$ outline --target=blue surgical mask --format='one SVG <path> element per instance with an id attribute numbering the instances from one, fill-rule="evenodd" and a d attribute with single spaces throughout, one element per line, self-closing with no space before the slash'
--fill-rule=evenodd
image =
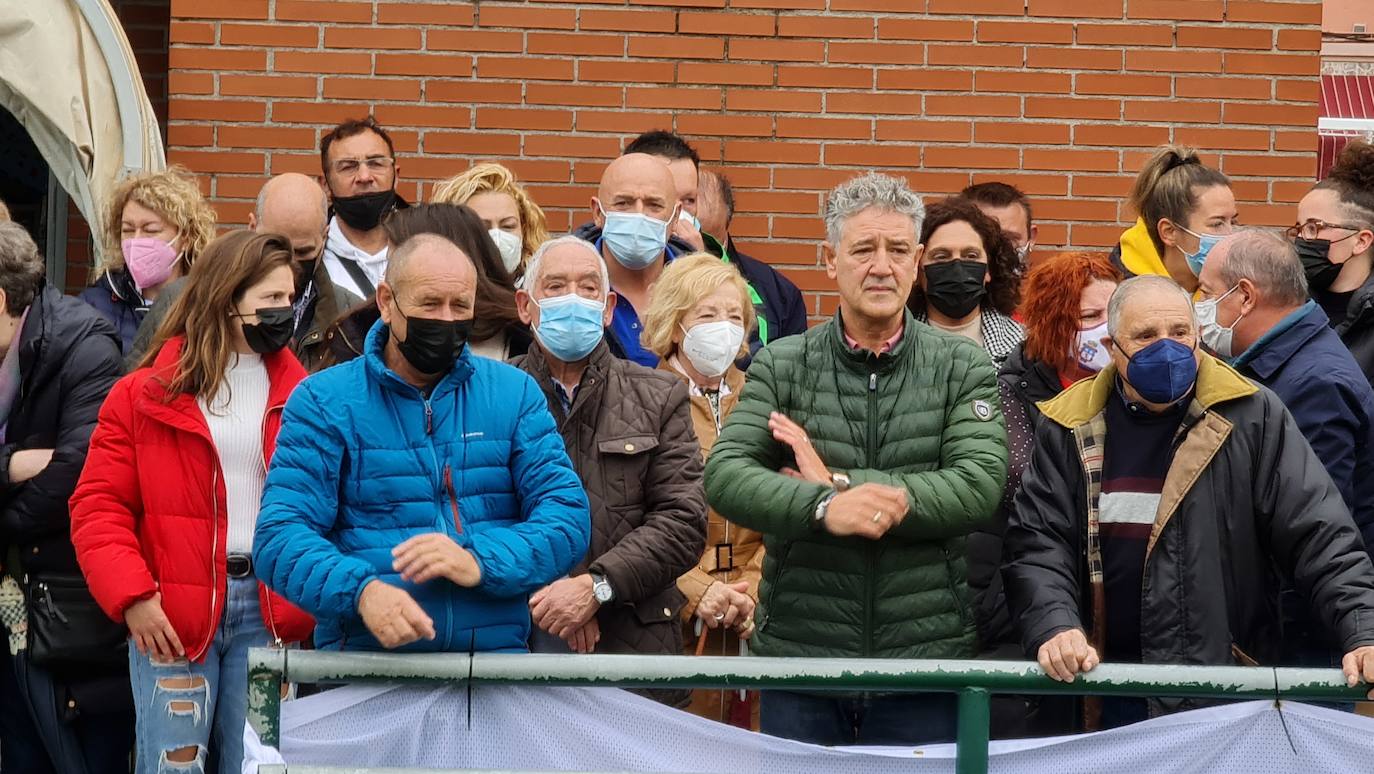
<path id="1" fill-rule="evenodd" d="M 701 224 L 698 218 L 684 209 L 679 212 L 678 220 L 687 222 L 695 229 L 699 231 L 701 230 Z"/>
<path id="2" fill-rule="evenodd" d="M 1156 341 L 1130 356 L 1125 378 L 1144 400 L 1157 404 L 1172 404 L 1186 395 L 1196 382 L 1198 368 L 1194 350 L 1172 339 L 1165 338 Z"/>
<path id="3" fill-rule="evenodd" d="M 1194 253 L 1184 252 L 1185 259 L 1194 275 L 1199 277 L 1207 256 L 1214 247 L 1230 234 L 1219 235 L 1213 234 L 1199 234 L 1178 225 L 1179 229 L 1199 239 L 1199 249 Z"/>
<path id="4" fill-rule="evenodd" d="M 566 363 L 577 362 L 589 355 L 601 341 L 604 331 L 602 322 L 605 309 L 605 301 L 597 302 L 572 293 L 536 301 L 540 311 L 539 322 L 535 329 L 535 334 L 542 346 L 555 358 Z"/>
<path id="5" fill-rule="evenodd" d="M 602 232 L 602 237 L 615 260 L 627 269 L 642 270 L 654 263 L 665 250 L 669 223 L 641 213 L 608 212 L 603 209 L 605 221 Z"/>

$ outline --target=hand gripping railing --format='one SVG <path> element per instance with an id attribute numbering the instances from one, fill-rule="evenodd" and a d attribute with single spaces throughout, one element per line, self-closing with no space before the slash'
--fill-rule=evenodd
<path id="1" fill-rule="evenodd" d="M 957 773 L 986 774 L 988 765 L 990 694 L 1051 694 L 1249 699 L 1263 698 L 1314 701 L 1350 701 L 1364 699 L 1368 686 L 1347 687 L 1339 670 L 1253 667 L 1105 664 L 1067 684 L 1052 680 L 1031 662 L 950 660 L 761 658 L 616 655 L 475 654 L 408 655 L 267 649 L 253 649 L 249 656 L 249 722 L 266 745 L 279 746 L 281 690 L 283 682 L 331 684 L 368 682 L 508 684 L 635 688 L 697 688 L 920 692 L 950 692 L 958 694 Z M 316 773 L 364 770 L 301 766 L 263 767 L 262 772 Z"/>

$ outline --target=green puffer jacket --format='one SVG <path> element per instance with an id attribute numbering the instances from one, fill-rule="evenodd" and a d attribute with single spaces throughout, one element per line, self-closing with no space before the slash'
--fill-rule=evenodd
<path id="1" fill-rule="evenodd" d="M 971 341 L 940 333 L 907 315 L 903 337 L 889 354 L 875 355 L 846 346 L 838 312 L 833 320 L 762 349 L 752 362 L 741 398 L 712 451 L 705 474 L 709 504 L 729 520 L 764 533 L 766 552 L 753 653 L 769 656 L 918 658 L 972 658 L 976 653 L 975 630 L 966 578 L 965 537 L 996 511 L 1007 471 L 1006 437 L 997 394 L 996 373 L 987 355 Z M 834 536 L 814 524 L 813 511 L 832 489 L 775 472 L 795 463 L 790 449 L 774 440 L 767 426 L 771 411 L 781 411 L 804 428 L 830 470 L 847 473 L 855 487 L 869 481 L 906 488 L 911 508 L 904 520 L 879 540 Z"/>

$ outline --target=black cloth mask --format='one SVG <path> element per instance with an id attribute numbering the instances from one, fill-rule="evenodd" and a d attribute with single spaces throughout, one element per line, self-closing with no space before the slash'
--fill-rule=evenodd
<path id="1" fill-rule="evenodd" d="M 398 350 L 418 372 L 428 375 L 445 373 L 450 370 L 465 348 L 471 331 L 472 319 L 448 321 L 406 316 L 401 312 L 407 323 L 407 332 L 405 341 L 397 340 Z"/>
<path id="2" fill-rule="evenodd" d="M 1340 273 L 1342 265 L 1329 262 L 1330 240 L 1298 238 L 1295 242 L 1295 247 L 1308 282 L 1310 291 L 1314 293 L 1327 291 Z"/>
<path id="3" fill-rule="evenodd" d="M 985 279 L 987 275 L 987 264 L 969 260 L 952 260 L 929 264 L 924 267 L 926 282 L 924 293 L 928 303 L 945 316 L 955 319 L 961 319 L 969 314 L 980 304 L 986 293 Z"/>
<path id="4" fill-rule="evenodd" d="M 394 189 L 345 197 L 334 197 L 332 201 L 334 212 L 343 222 L 352 228 L 361 231 L 370 231 L 376 228 L 386 214 L 395 206 L 397 198 Z"/>
<path id="5" fill-rule="evenodd" d="M 266 355 L 280 351 L 290 343 L 294 332 L 294 309 L 290 306 L 281 307 L 263 308 L 256 310 L 256 315 L 259 322 L 254 324 L 244 323 L 242 327 L 245 340 L 248 345 L 255 353 Z"/>

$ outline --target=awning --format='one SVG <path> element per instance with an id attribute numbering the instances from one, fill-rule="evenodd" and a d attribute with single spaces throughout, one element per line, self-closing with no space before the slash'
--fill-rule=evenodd
<path id="1" fill-rule="evenodd" d="M 1340 152 L 1351 139 L 1363 137 L 1374 141 L 1374 75 L 1354 75 L 1332 74 L 1321 76 L 1321 90 L 1319 128 L 1319 156 L 1318 179 L 1323 178 L 1333 165 Z"/>
<path id="2" fill-rule="evenodd" d="M 93 234 L 101 235 L 108 199 L 118 181 L 131 172 L 165 169 L 165 157 L 158 126 L 124 31 L 106 0 L 46 0 L 8 3 L 0 22 L 0 104 L 15 116 L 26 129 L 55 176 L 90 225 Z"/>

